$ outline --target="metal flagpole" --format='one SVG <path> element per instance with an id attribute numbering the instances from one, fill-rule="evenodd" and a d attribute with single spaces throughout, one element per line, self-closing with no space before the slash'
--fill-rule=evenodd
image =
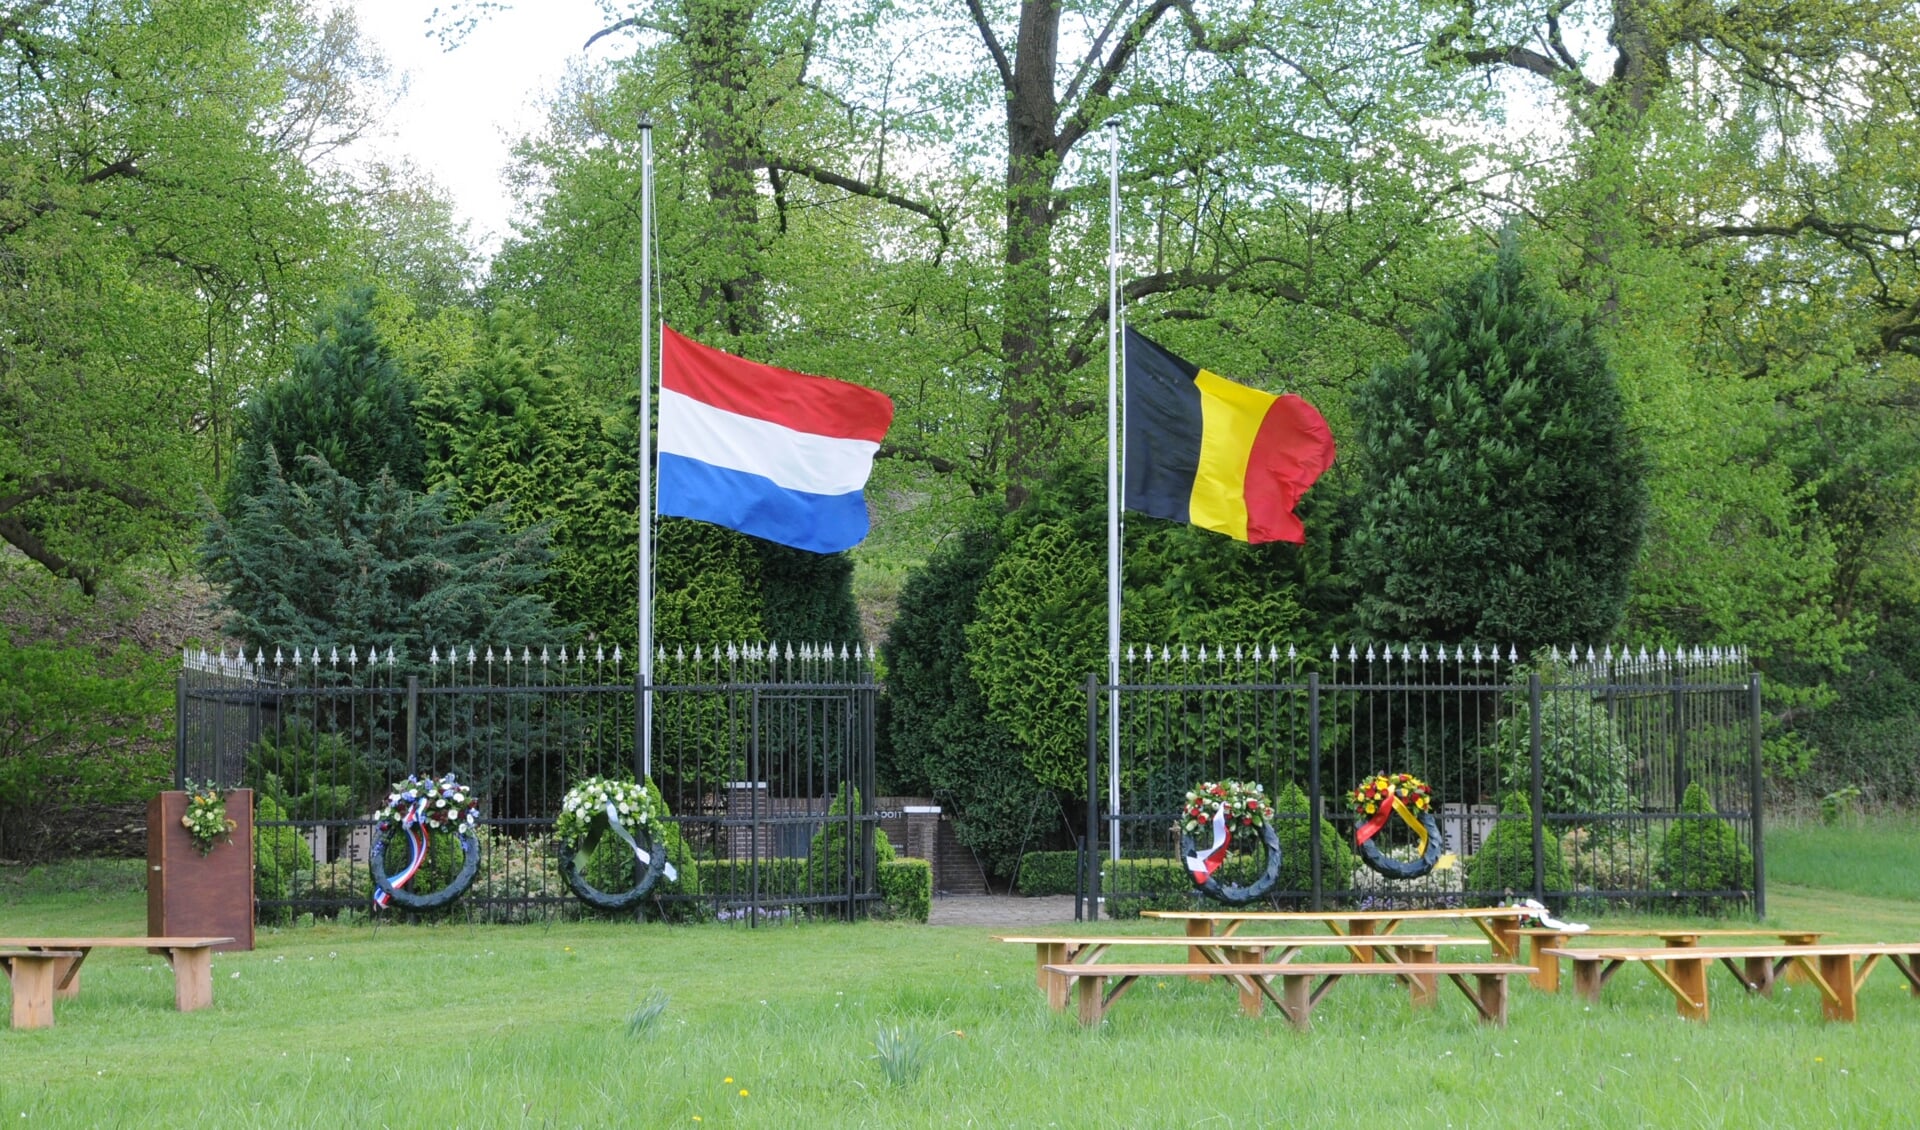
<path id="1" fill-rule="evenodd" d="M 1119 668 L 1121 621 L 1121 500 L 1118 449 L 1120 328 L 1119 273 L 1119 141 L 1117 120 L 1108 122 L 1110 166 L 1109 285 L 1108 496 L 1107 532 L 1108 550 L 1109 840 L 1110 858 L 1120 860 L 1119 783 Z"/>
<path id="2" fill-rule="evenodd" d="M 642 201 L 641 214 L 641 338 L 638 476 L 638 688 L 636 748 L 639 752 L 643 779 L 651 779 L 651 728 L 653 705 L 652 536 L 654 521 L 652 470 L 652 385 L 653 379 L 652 246 L 653 168 L 651 123 L 643 118 L 639 123 L 641 146 Z"/>

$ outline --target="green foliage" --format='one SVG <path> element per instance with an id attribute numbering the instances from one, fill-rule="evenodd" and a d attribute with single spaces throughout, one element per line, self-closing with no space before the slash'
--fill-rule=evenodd
<path id="1" fill-rule="evenodd" d="M 858 851 L 848 858 L 847 817 L 849 811 L 861 812 L 861 791 L 844 781 L 834 795 L 823 823 L 810 839 L 808 858 L 811 880 L 809 887 L 820 894 L 846 890 L 850 867 L 855 873 L 863 866 Z M 871 835 L 876 866 L 895 860 L 896 851 L 876 822 Z"/>
<path id="2" fill-rule="evenodd" d="M 286 718 L 276 731 L 265 733 L 245 752 L 246 776 L 261 796 L 271 797 L 293 820 L 346 820 L 369 811 L 389 781 L 341 734 L 318 728 L 308 719 L 294 716 Z"/>
<path id="3" fill-rule="evenodd" d="M 976 598 L 1001 544 L 996 530 L 985 523 L 967 528 L 941 546 L 903 585 L 898 612 L 882 650 L 887 669 L 887 736 L 878 770 L 897 790 L 925 790 L 953 812 L 956 840 L 979 856 L 992 875 L 1009 876 L 1025 843 L 1034 811 L 1043 794 L 1024 764 L 1020 745 L 988 711 L 972 672 L 972 660 L 966 649 L 966 627 L 973 617 Z"/>
<path id="4" fill-rule="evenodd" d="M 145 798 L 164 778 L 167 759 L 162 742 L 169 716 L 168 665 L 130 646 L 111 651 L 60 641 L 17 641 L 15 629 L 0 624 L 0 857 L 39 858 L 32 822 L 82 806 Z"/>
<path id="5" fill-rule="evenodd" d="M 1274 796 L 1275 828 L 1282 850 L 1282 863 L 1277 882 L 1279 890 L 1310 891 L 1312 882 L 1311 853 L 1311 827 L 1306 819 L 1287 819 L 1292 815 L 1306 816 L 1310 810 L 1308 798 L 1297 783 L 1288 780 Z M 1323 886 L 1329 890 L 1345 887 L 1357 864 L 1357 857 L 1347 837 L 1341 835 L 1323 815 L 1320 820 Z"/>
<path id="6" fill-rule="evenodd" d="M 281 467 L 306 467 L 305 458 L 316 455 L 338 474 L 364 487 L 386 478 L 400 487 L 417 491 L 425 481 L 424 455 L 414 420 L 415 384 L 398 367 L 373 323 L 373 290 L 362 286 L 313 324 L 315 341 L 298 349 L 288 378 L 267 385 L 248 399 L 236 463 L 227 481 L 222 510 L 230 520 L 239 518 L 247 501 L 270 490 L 269 451 Z"/>
<path id="7" fill-rule="evenodd" d="M 896 918 L 911 922 L 926 923 L 930 912 L 933 879 L 931 863 L 926 860 L 908 858 L 887 860 L 879 865 L 879 886 L 890 914 Z"/>
<path id="8" fill-rule="evenodd" d="M 748 539 L 757 551 L 761 601 L 760 619 L 766 639 L 841 644 L 853 643 L 862 639 L 859 614 L 852 592 L 853 562 L 847 554 L 814 554 L 758 539 Z"/>
<path id="9" fill-rule="evenodd" d="M 1030 851 L 1020 857 L 1016 883 L 1018 892 L 1026 897 L 1075 894 L 1078 888 L 1080 855 L 1078 851 Z"/>
<path id="10" fill-rule="evenodd" d="M 289 898 L 296 871 L 312 871 L 314 863 L 312 852 L 297 830 L 289 826 L 272 826 L 272 822 L 288 821 L 290 816 L 272 794 L 256 791 L 254 797 L 254 889 L 256 900 L 275 900 Z"/>
<path id="11" fill-rule="evenodd" d="M 1447 297 L 1437 314 L 1417 328 L 1413 351 L 1401 363 L 1380 365 L 1354 392 L 1354 410 L 1367 460 L 1367 492 L 1348 552 L 1364 591 L 1359 610 L 1366 629 L 1391 640 L 1515 642 L 1528 652 L 1551 643 L 1603 641 L 1619 623 L 1639 549 L 1647 505 L 1641 457 L 1627 429 L 1623 402 L 1605 353 L 1592 334 L 1530 281 L 1511 237 L 1492 264 Z"/>
<path id="12" fill-rule="evenodd" d="M 1729 820 L 1710 817 L 1715 811 L 1706 789 L 1696 781 L 1689 784 L 1680 807 L 1682 818 L 1672 821 L 1662 840 L 1656 875 L 1667 888 L 1677 891 L 1746 891 L 1752 888 L 1753 860 L 1751 852 Z M 1702 913 L 1724 913 L 1728 903 L 1722 898 L 1699 896 L 1677 900 L 1677 908 Z"/>
<path id="13" fill-rule="evenodd" d="M 1540 673 L 1543 684 L 1540 713 L 1542 797 L 1545 812 L 1559 814 L 1631 812 L 1639 807 L 1628 780 L 1634 757 L 1605 706 L 1581 690 L 1553 689 L 1577 682 L 1565 668 L 1540 657 L 1531 669 Z M 1502 789 L 1531 793 L 1531 719 L 1527 688 L 1529 668 L 1516 666 L 1509 681 L 1514 690 L 1484 752 L 1499 768 Z"/>
<path id="14" fill-rule="evenodd" d="M 409 491 L 384 474 L 364 487 L 333 470 L 321 457 L 307 456 L 303 481 L 289 479 L 269 453 L 261 493 L 239 500 L 234 516 L 212 515 L 199 556 L 207 578 L 222 587 L 231 631 L 253 648 L 330 645 L 345 641 L 384 650 L 392 647 L 411 664 L 423 662 L 431 649 L 488 640 L 546 639 L 549 611 L 532 592 L 545 573 L 544 529 L 508 536 L 493 513 L 455 523 L 446 516 L 447 496 Z"/>
<path id="15" fill-rule="evenodd" d="M 1513 790 L 1501 798 L 1501 819 L 1467 863 L 1466 884 L 1469 890 L 1515 895 L 1529 895 L 1534 889 L 1534 855 L 1530 804 L 1525 793 Z M 1544 889 L 1547 895 L 1562 895 L 1570 889 L 1569 877 L 1559 838 L 1549 829 L 1543 829 Z"/>

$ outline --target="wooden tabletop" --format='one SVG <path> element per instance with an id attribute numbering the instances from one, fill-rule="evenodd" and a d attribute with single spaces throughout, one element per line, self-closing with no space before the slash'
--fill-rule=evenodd
<path id="1" fill-rule="evenodd" d="M 1295 946 L 1310 947 L 1460 945 L 1486 945 L 1482 938 L 1464 938 L 1453 935 L 1365 935 L 1357 937 L 1317 934 L 1312 935 L 1268 936 L 1227 935 L 1204 939 L 1181 935 L 1043 936 L 992 936 L 994 940 L 1010 943 L 1038 944 L 1191 946 L 1197 944 L 1212 944 L 1238 948 Z"/>
<path id="2" fill-rule="evenodd" d="M 1905 943 L 1834 943 L 1810 945 L 1685 947 L 1681 948 L 1619 947 L 1574 950 L 1566 949 L 1547 949 L 1545 954 L 1582 960 L 1631 961 L 1635 960 L 1684 961 L 1767 956 L 1784 957 L 1895 955 L 1920 954 L 1920 941 Z"/>
<path id="3" fill-rule="evenodd" d="M 1535 912 L 1520 907 L 1479 907 L 1475 908 L 1352 911 L 1213 911 L 1141 910 L 1141 916 L 1177 920 L 1280 921 L 1398 921 L 1411 919 L 1462 920 L 1485 918 L 1512 918 L 1531 917 Z"/>
<path id="4" fill-rule="evenodd" d="M 32 937 L 0 938 L 0 946 L 14 946 L 41 949 L 84 949 L 100 947 L 184 947 L 193 948 L 228 943 L 236 940 L 230 937 L 151 937 L 114 936 L 110 937 Z"/>
<path id="5" fill-rule="evenodd" d="M 1684 937 L 1753 937 L 1816 938 L 1826 936 L 1824 931 L 1780 929 L 1689 929 L 1685 928 L 1609 929 L 1570 930 L 1540 927 L 1523 927 L 1514 932 L 1520 935 L 1534 937 L 1650 937 L 1661 938 Z"/>

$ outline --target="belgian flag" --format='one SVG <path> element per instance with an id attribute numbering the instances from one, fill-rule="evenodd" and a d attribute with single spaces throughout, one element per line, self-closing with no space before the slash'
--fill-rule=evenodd
<path id="1" fill-rule="evenodd" d="M 1326 421 L 1312 405 L 1292 394 L 1276 396 L 1228 380 L 1185 361 L 1130 328 L 1125 331 L 1125 507 L 1150 515 L 1199 526 L 1254 544 L 1276 541 L 1304 543 L 1304 529 L 1293 509 L 1298 500 L 1335 460 L 1335 445 Z"/>

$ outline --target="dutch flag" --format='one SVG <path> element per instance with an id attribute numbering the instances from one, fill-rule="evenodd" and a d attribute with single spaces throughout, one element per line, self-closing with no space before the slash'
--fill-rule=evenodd
<path id="1" fill-rule="evenodd" d="M 706 521 L 781 544 L 818 553 L 841 552 L 859 543 L 869 531 L 869 520 L 863 492 L 875 455 L 893 416 L 893 403 L 883 393 L 841 381 L 801 374 L 750 361 L 701 345 L 663 326 L 659 425 L 658 514 Z"/>

